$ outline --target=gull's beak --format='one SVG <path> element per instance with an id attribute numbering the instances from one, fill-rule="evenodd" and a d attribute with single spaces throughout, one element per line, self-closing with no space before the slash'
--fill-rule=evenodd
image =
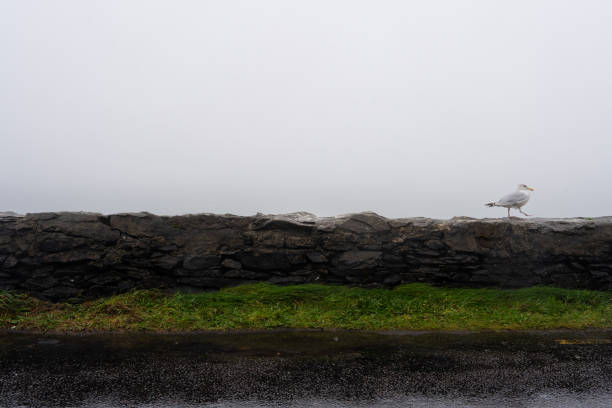
<path id="1" fill-rule="evenodd" d="M 532 188 L 530 187 L 526 187 L 531 191 L 536 191 Z"/>

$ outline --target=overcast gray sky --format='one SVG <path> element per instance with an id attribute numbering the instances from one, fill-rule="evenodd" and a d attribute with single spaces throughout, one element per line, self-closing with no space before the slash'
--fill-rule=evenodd
<path id="1" fill-rule="evenodd" d="M 209 212 L 243 214 L 307 211 L 326 216 L 370 209 L 388 217 L 504 216 L 506 210 L 482 206 L 524 183 L 537 189 L 524 210 L 542 217 L 612 215 L 612 3 L 608 1 L 354 1 L 264 1 L 124 1 L 0 0 L 0 210 L 27 212 L 62 210 L 113 212 L 144 210 L 162 214 Z"/>

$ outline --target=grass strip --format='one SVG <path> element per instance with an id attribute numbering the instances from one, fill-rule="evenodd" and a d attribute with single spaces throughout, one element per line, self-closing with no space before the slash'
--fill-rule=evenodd
<path id="1" fill-rule="evenodd" d="M 78 304 L 64 303 L 50 303 L 12 292 L 0 291 L 0 328 L 26 330 L 63 332 L 104 331 L 180 331 L 236 329 L 295 328 L 330 328 L 376 330 L 446 330 L 553 329 L 566 328 L 575 329 L 612 327 L 612 292 L 573 290 L 549 287 L 535 287 L 515 290 L 448 288 L 419 284 L 402 285 L 394 289 L 368 289 L 314 284 L 287 286 L 281 286 L 259 283 L 223 289 L 217 292 L 167 294 L 159 290 L 137 290 L 128 293 Z"/>

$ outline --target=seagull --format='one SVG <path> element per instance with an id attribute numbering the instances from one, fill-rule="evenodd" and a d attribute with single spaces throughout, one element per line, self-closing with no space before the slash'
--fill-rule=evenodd
<path id="1" fill-rule="evenodd" d="M 510 208 L 517 208 L 522 215 L 528 216 L 530 215 L 525 213 L 520 209 L 529 201 L 530 197 L 529 191 L 534 191 L 534 189 L 524 184 L 519 184 L 515 192 L 504 196 L 496 202 L 491 202 L 484 205 L 491 207 L 499 206 L 500 207 L 504 207 L 508 209 L 508 218 L 510 218 Z"/>

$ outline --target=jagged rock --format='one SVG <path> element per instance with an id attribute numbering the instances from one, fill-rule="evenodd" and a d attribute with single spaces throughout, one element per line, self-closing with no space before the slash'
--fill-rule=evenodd
<path id="1" fill-rule="evenodd" d="M 17 265 L 18 261 L 17 258 L 11 255 L 8 255 L 4 260 L 2 264 L 2 269 L 9 269 Z"/>
<path id="2" fill-rule="evenodd" d="M 387 231 L 391 229 L 387 219 L 372 212 L 367 212 L 363 213 L 353 214 L 339 217 L 338 227 L 343 230 L 347 230 L 356 234 L 363 234 Z"/>
<path id="3" fill-rule="evenodd" d="M 29 214 L 23 217 L 13 214 L 0 214 L 0 288 L 16 289 L 53 300 L 62 300 L 73 297 L 89 298 L 139 288 L 160 287 L 164 288 L 213 289 L 245 282 L 264 281 L 286 284 L 308 282 L 356 284 L 367 286 L 389 286 L 410 282 L 475 286 L 521 287 L 533 285 L 550 285 L 607 290 L 612 288 L 612 217 L 559 219 L 477 219 L 458 217 L 448 220 L 420 218 L 387 219 L 371 212 L 322 218 L 306 212 L 246 217 L 231 215 L 199 214 L 172 217 L 143 213 L 105 215 L 94 213 L 60 213 Z"/>
<path id="4" fill-rule="evenodd" d="M 179 282 L 186 285 L 205 288 L 216 288 L 216 289 L 239 284 L 241 282 L 233 279 L 220 278 L 200 277 L 187 277 L 185 278 L 180 278 Z"/>
<path id="5" fill-rule="evenodd" d="M 226 268 L 233 269 L 242 269 L 242 264 L 239 262 L 235 260 L 228 258 L 222 262 L 222 266 Z"/>
<path id="6" fill-rule="evenodd" d="M 32 293 L 49 300 L 56 301 L 65 300 L 76 297 L 82 295 L 83 290 L 77 288 L 64 286 L 56 286 L 46 290 L 40 294 L 36 293 Z"/>
<path id="7" fill-rule="evenodd" d="M 286 254 L 279 252 L 256 252 L 254 253 L 246 253 L 241 256 L 241 262 L 247 269 L 264 270 L 286 270 L 291 269 L 291 264 Z"/>
<path id="8" fill-rule="evenodd" d="M 234 269 L 228 271 L 223 274 L 223 277 L 235 279 L 253 280 L 257 280 L 264 281 L 269 279 L 273 276 L 264 272 L 258 272 L 246 270 L 238 270 Z"/>
<path id="9" fill-rule="evenodd" d="M 16 213 L 17 212 L 11 211 L 0 211 L 0 218 L 5 217 L 23 217 L 24 215 Z"/>
<path id="10" fill-rule="evenodd" d="M 316 264 L 319 263 L 324 263 L 328 262 L 328 259 L 323 254 L 316 252 L 307 252 L 306 255 L 309 261 Z"/>
<path id="11" fill-rule="evenodd" d="M 36 291 L 50 288 L 55 286 L 58 282 L 58 280 L 52 277 L 49 276 L 45 277 L 38 277 L 29 279 L 23 283 L 26 288 L 36 290 Z"/>
<path id="12" fill-rule="evenodd" d="M 399 274 L 396 274 L 389 276 L 384 279 L 383 284 L 388 285 L 393 285 L 397 284 L 401 282 L 401 277 Z"/>
<path id="13" fill-rule="evenodd" d="M 375 267 L 382 255 L 382 252 L 378 251 L 348 251 L 341 254 L 338 258 L 337 266 L 344 267 L 354 269 L 361 269 L 370 268 Z"/>
<path id="14" fill-rule="evenodd" d="M 197 255 L 187 256 L 183 262 L 183 267 L 188 270 L 200 270 L 210 268 L 218 265 L 220 261 L 219 257 L 212 255 L 199 256 Z"/>
<path id="15" fill-rule="evenodd" d="M 301 276 L 284 276 L 280 277 L 278 276 L 270 279 L 269 280 L 270 283 L 277 284 L 300 284 L 305 283 L 308 281 L 305 277 Z"/>
<path id="16" fill-rule="evenodd" d="M 180 263 L 181 259 L 177 257 L 168 255 L 164 255 L 164 256 L 157 257 L 151 260 L 151 262 L 153 265 L 163 269 L 170 270 L 174 269 L 179 263 Z"/>

